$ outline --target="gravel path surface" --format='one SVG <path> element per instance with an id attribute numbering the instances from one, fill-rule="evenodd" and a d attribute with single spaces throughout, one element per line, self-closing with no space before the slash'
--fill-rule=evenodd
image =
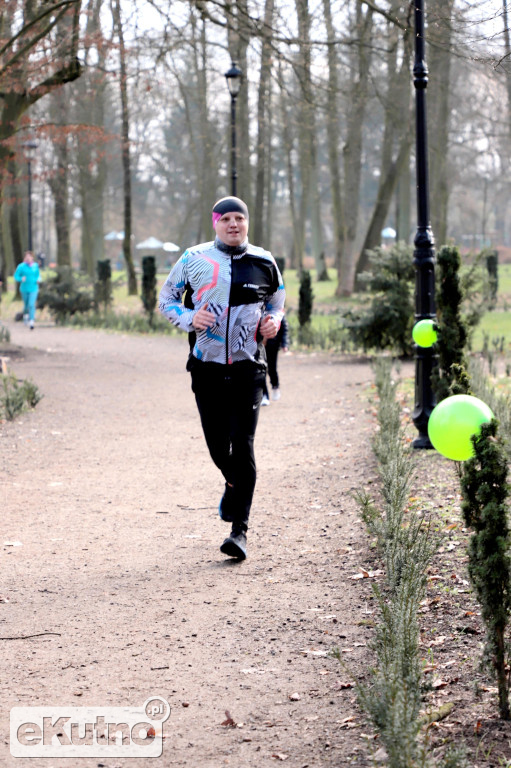
<path id="1" fill-rule="evenodd" d="M 360 673 L 372 662 L 366 583 L 351 577 L 368 564 L 367 539 L 349 491 L 363 486 L 376 472 L 369 442 L 375 424 L 366 400 L 373 373 L 365 360 L 293 353 L 279 358 L 283 399 L 261 410 L 256 446 L 258 474 L 246 562 L 236 563 L 225 558 L 218 549 L 228 529 L 216 513 L 224 482 L 207 454 L 185 366 L 187 343 L 185 337 L 141 337 L 39 325 L 34 332 L 11 322 L 11 344 L 1 348 L 17 378 L 32 378 L 44 396 L 34 411 L 0 426 L 2 541 L 3 570 L 0 591 L 0 654 L 2 667 L 0 765 L 31 768 L 147 766 L 147 757 L 15 758 L 9 754 L 9 712 L 12 706 L 134 707 L 157 695 L 167 699 L 172 711 L 164 726 L 163 754 L 149 765 L 213 768 L 224 765 L 265 768 L 285 761 L 291 767 L 370 765 L 370 748 L 360 734 L 361 717 L 347 671 L 327 652 L 338 646 L 350 669 Z"/>

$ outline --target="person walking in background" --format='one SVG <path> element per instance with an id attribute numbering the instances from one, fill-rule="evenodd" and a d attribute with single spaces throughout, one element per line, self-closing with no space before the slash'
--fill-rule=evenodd
<path id="1" fill-rule="evenodd" d="M 26 251 L 23 261 L 17 267 L 14 274 L 14 280 L 20 284 L 20 291 L 22 299 L 24 303 L 23 316 L 24 321 L 33 331 L 35 324 L 35 314 L 37 297 L 39 289 L 40 276 L 40 272 L 38 263 L 34 261 L 34 257 L 32 251 Z"/>
<path id="2" fill-rule="evenodd" d="M 275 337 L 266 341 L 266 353 L 269 379 L 272 388 L 271 397 L 272 401 L 279 401 L 281 396 L 277 364 L 279 351 L 281 348 L 283 352 L 287 352 L 289 348 L 289 328 L 285 315 L 282 319 L 278 333 Z M 265 380 L 261 405 L 265 406 L 270 404 L 270 399 L 266 379 Z"/>
<path id="3" fill-rule="evenodd" d="M 247 206 L 240 198 L 230 196 L 220 199 L 211 210 L 215 240 L 189 248 L 184 252 L 171 271 L 160 293 L 159 309 L 173 324 L 190 334 L 191 350 L 187 365 L 207 445 L 212 459 L 225 478 L 225 490 L 219 505 L 220 519 L 232 524 L 232 531 L 219 548 L 222 553 L 240 560 L 246 557 L 248 523 L 256 480 L 254 440 L 266 374 L 266 361 L 264 341 L 276 336 L 284 314 L 285 292 L 281 275 L 271 253 L 248 242 L 249 216 Z"/>

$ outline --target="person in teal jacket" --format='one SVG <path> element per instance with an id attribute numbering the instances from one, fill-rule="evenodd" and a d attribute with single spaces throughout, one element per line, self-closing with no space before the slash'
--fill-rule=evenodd
<path id="1" fill-rule="evenodd" d="M 23 315 L 25 324 L 29 325 L 30 329 L 33 329 L 35 324 L 35 313 L 37 297 L 39 288 L 40 274 L 39 267 L 31 251 L 26 251 L 23 261 L 17 267 L 14 276 L 14 280 L 20 284 L 20 290 L 24 305 Z"/>

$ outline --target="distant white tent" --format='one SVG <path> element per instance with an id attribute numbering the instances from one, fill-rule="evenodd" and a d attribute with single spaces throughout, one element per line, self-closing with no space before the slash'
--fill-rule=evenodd
<path id="1" fill-rule="evenodd" d="M 166 242 L 164 243 L 163 244 L 163 250 L 167 252 L 177 252 L 181 250 L 181 248 L 177 245 L 171 242 Z"/>
<path id="2" fill-rule="evenodd" d="M 151 236 L 145 240 L 141 242 L 136 245 L 136 249 L 160 249 L 164 247 L 164 243 L 155 237 Z"/>
<path id="3" fill-rule="evenodd" d="M 394 229 L 390 227 L 387 227 L 382 230 L 381 234 L 383 238 L 395 238 L 397 233 Z"/>
<path id="4" fill-rule="evenodd" d="M 120 241 L 124 239 L 124 232 L 111 231 L 106 235 L 104 236 L 104 240 L 111 241 Z"/>

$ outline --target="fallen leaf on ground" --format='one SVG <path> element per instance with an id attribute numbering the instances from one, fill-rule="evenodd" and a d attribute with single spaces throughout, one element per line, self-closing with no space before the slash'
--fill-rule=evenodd
<path id="1" fill-rule="evenodd" d="M 342 727 L 350 727 L 350 725 L 356 721 L 356 717 L 354 716 L 349 716 L 340 721 L 336 722 Z"/>
<path id="2" fill-rule="evenodd" d="M 438 646 L 443 644 L 446 640 L 446 636 L 441 636 L 437 638 L 432 640 L 427 643 L 428 646 Z"/>
<path id="3" fill-rule="evenodd" d="M 222 726 L 229 727 L 235 727 L 238 725 L 237 724 L 232 717 L 229 711 L 225 709 L 226 720 L 221 723 Z"/>
<path id="4" fill-rule="evenodd" d="M 336 689 L 341 690 L 353 688 L 353 683 L 349 682 L 337 681 L 331 686 L 332 689 Z"/>
<path id="5" fill-rule="evenodd" d="M 364 569 L 360 569 L 359 573 L 356 574 L 350 577 L 352 579 L 375 578 L 373 577 L 379 576 L 383 574 L 383 570 L 367 571 Z"/>

